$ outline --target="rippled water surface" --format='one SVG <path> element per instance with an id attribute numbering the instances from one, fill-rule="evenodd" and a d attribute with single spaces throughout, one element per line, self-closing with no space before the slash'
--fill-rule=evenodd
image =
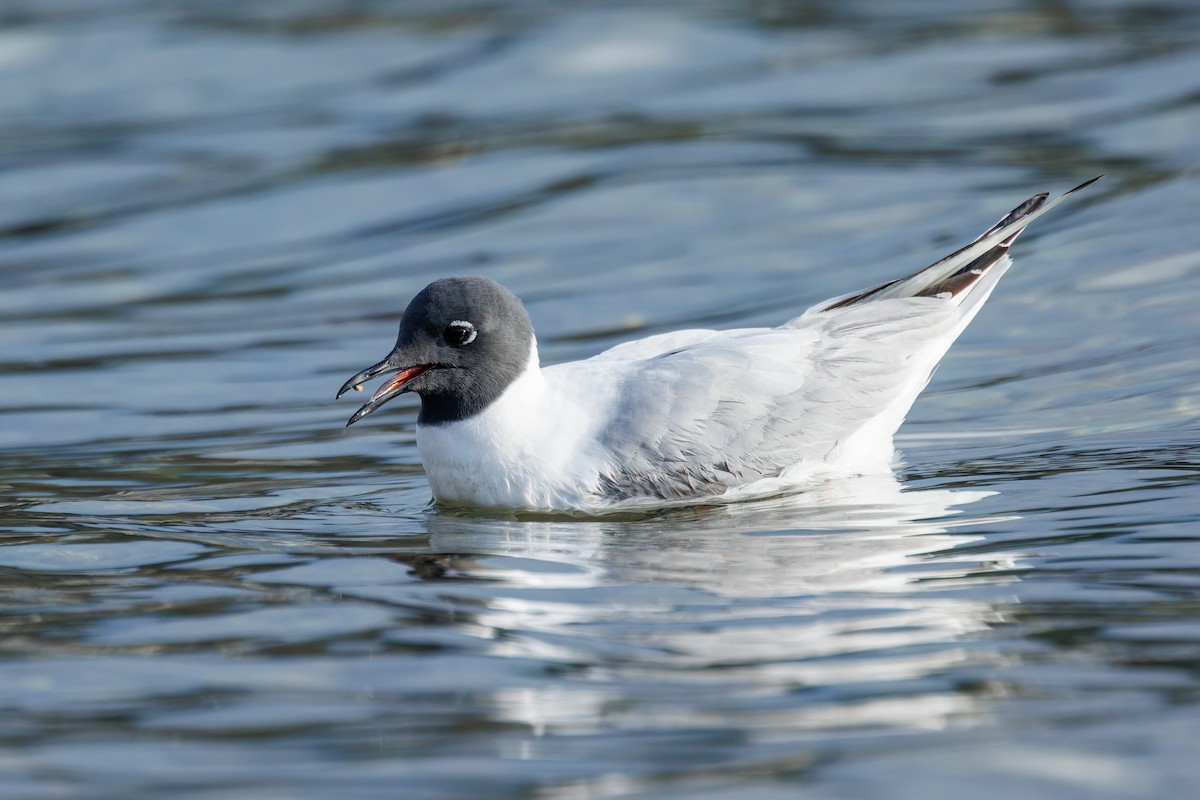
<path id="1" fill-rule="evenodd" d="M 437 2 L 16 2 L 0 10 L 0 789 L 2 797 L 507 798 L 1189 798 L 1200 778 L 1200 422 L 1200 185 L 1200 7 L 1186 0 L 1062 2 L 597 4 Z M 1022 237 L 1015 268 L 945 362 L 902 430 L 896 479 L 847 480 L 789 500 L 603 520 L 523 520 L 433 512 L 414 442 L 415 406 L 404 399 L 348 431 L 353 402 L 332 400 L 342 380 L 385 354 L 406 299 L 435 276 L 487 273 L 527 299 L 547 363 L 586 356 L 628 338 L 677 327 L 776 324 L 811 303 L 921 267 L 970 238 L 1035 190 L 1061 190 L 1103 171 L 1107 178 Z"/>

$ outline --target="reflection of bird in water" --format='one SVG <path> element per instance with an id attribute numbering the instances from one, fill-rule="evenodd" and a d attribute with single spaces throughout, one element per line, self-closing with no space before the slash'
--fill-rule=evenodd
<path id="1" fill-rule="evenodd" d="M 339 395 L 384 372 L 395 373 L 350 420 L 350 425 L 401 393 L 414 391 L 422 398 L 416 438 L 435 497 L 443 505 L 555 511 L 602 511 L 707 498 L 738 499 L 748 493 L 760 494 L 823 471 L 850 474 L 886 470 L 892 455 L 892 436 L 944 353 L 981 307 L 1011 263 L 1008 248 L 1027 225 L 1054 206 L 1042 193 L 1023 203 L 973 243 L 916 274 L 824 302 L 775 329 L 679 331 L 625 343 L 589 359 L 541 369 L 532 324 L 518 298 L 488 278 L 450 278 L 434 282 L 415 297 L 404 314 L 396 346 L 387 358 L 349 379 Z"/>
<path id="2" fill-rule="evenodd" d="M 986 521 L 961 511 L 991 493 L 941 490 L 904 491 L 895 477 L 885 475 L 826 481 L 812 493 L 720 507 L 676 510 L 629 520 L 526 521 L 453 513 L 428 516 L 429 547 L 458 554 L 448 557 L 449 574 L 467 581 L 435 582 L 437 595 L 466 633 L 483 637 L 487 654 L 587 669 L 579 679 L 506 690 L 495 700 L 500 716 L 545 730 L 585 730 L 653 726 L 652 713 L 666 714 L 676 724 L 707 724 L 745 701 L 745 715 L 787 731 L 865 725 L 916 727 L 943 725 L 949 717 L 971 712 L 978 701 L 967 694 L 870 696 L 832 707 L 797 692 L 804 687 L 868 686 L 874 683 L 919 678 L 978 659 L 979 654 L 955 642 L 973 638 L 1001 617 L 989 602 L 935 590 L 989 569 L 974 556 L 956 556 L 954 549 L 980 540 L 967 526 Z M 994 583 L 1016 580 L 993 552 Z M 724 711 L 705 710 L 718 695 Z"/>
<path id="3" fill-rule="evenodd" d="M 560 579 L 572 585 L 629 580 L 659 582 L 669 574 L 674 581 L 729 596 L 771 596 L 809 589 L 819 591 L 825 582 L 840 590 L 902 589 L 910 579 L 888 573 L 889 569 L 921 555 L 941 552 L 978 538 L 957 529 L 980 523 L 979 517 L 961 516 L 961 507 L 991 495 L 992 491 L 926 490 L 905 491 L 894 475 L 888 473 L 815 481 L 807 491 L 746 502 L 649 511 L 625 517 L 588 520 L 534 516 L 525 521 L 451 511 L 426 517 L 432 549 L 452 553 L 489 554 L 554 560 L 579 568 Z M 471 575 L 472 569 L 456 559 L 452 569 Z M 555 583 L 549 574 L 545 586 Z"/>

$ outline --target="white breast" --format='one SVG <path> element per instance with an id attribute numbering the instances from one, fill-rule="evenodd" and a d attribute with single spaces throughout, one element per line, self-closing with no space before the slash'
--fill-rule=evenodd
<path id="1" fill-rule="evenodd" d="M 454 506 L 556 510 L 585 507 L 597 500 L 598 470 L 604 456 L 596 451 L 595 430 L 604 410 L 595 401 L 582 406 L 577 398 L 564 396 L 558 384 L 549 384 L 540 368 L 535 345 L 525 371 L 489 408 L 474 417 L 440 426 L 418 425 L 417 442 L 434 496 L 441 503 Z"/>

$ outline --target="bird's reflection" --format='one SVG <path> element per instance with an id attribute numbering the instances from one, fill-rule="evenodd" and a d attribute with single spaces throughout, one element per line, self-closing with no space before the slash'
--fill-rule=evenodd
<path id="1" fill-rule="evenodd" d="M 501 717 L 543 729 L 572 730 L 612 724 L 639 727 L 714 720 L 729 713 L 759 715 L 766 728 L 882 725 L 937 726 L 972 713 L 976 698 L 949 690 L 891 693 L 877 688 L 932 675 L 986 655 L 964 644 L 998 619 L 990 602 L 942 590 L 966 579 L 999 583 L 1015 579 L 1004 558 L 955 557 L 955 548 L 979 540 L 986 518 L 963 513 L 965 507 L 991 493 L 941 490 L 907 491 L 890 475 L 825 483 L 804 494 L 751 503 L 675 511 L 642 520 L 528 521 L 436 514 L 427 519 L 432 550 L 450 553 L 454 574 L 487 580 L 463 598 L 472 630 L 490 630 L 492 655 L 538 660 L 568 666 L 579 680 L 502 691 L 496 699 Z"/>

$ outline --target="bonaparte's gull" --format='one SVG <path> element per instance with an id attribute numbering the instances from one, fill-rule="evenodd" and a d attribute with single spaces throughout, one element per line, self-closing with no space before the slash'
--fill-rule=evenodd
<path id="1" fill-rule="evenodd" d="M 861 473 L 887 469 L 893 457 L 892 437 L 940 359 L 984 303 L 1011 262 L 1007 249 L 1028 224 L 1095 178 L 1048 204 L 1046 192 L 1028 199 L 972 243 L 915 274 L 819 303 L 777 328 L 678 331 L 626 342 L 588 359 L 541 368 L 532 323 L 520 300 L 487 277 L 454 277 L 435 281 L 415 296 L 402 317 L 396 345 L 387 358 L 350 378 L 337 396 L 381 374 L 394 373 L 348 421 L 353 424 L 399 394 L 415 391 L 421 398 L 416 440 L 436 501 L 442 505 L 537 511 L 595 512 L 626 507 L 731 497 L 749 485 L 808 472 Z"/>

